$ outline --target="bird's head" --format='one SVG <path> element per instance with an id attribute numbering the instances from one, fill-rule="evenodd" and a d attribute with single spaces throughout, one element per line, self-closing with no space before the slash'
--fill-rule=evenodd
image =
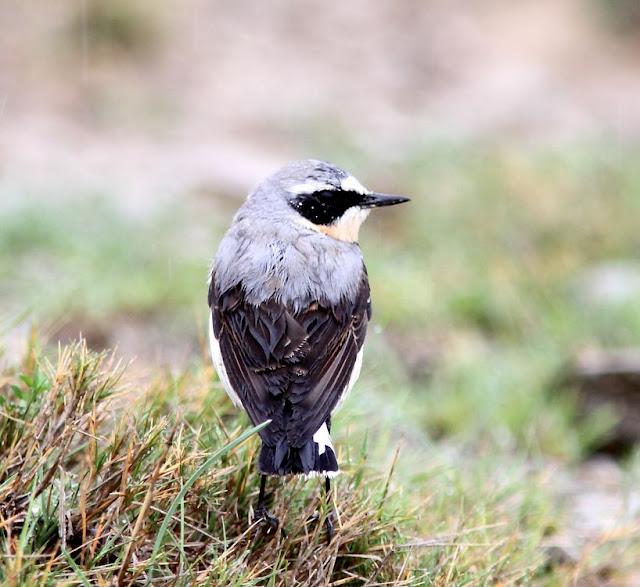
<path id="1" fill-rule="evenodd" d="M 342 169 L 326 162 L 313 160 L 292 161 L 267 180 L 271 190 L 275 190 L 294 214 L 294 219 L 298 223 L 336 239 L 351 242 L 357 242 L 360 226 L 373 208 L 394 205 L 409 201 L 407 197 L 378 193 L 365 188 L 355 177 Z"/>

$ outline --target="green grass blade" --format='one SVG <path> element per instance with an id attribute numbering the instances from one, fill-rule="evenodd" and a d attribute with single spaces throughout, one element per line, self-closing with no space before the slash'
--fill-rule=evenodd
<path id="1" fill-rule="evenodd" d="M 30 544 L 36 521 L 33 511 L 33 507 L 35 498 L 35 492 L 34 492 L 38 478 L 36 474 L 30 488 L 30 495 L 23 526 L 20 533 L 18 541 L 20 552 L 24 554 L 27 547 Z"/>
<path id="2" fill-rule="evenodd" d="M 149 577 L 146 585 L 151 583 L 153 572 L 152 566 L 164 540 L 164 538 L 172 519 L 179 505 L 189 490 L 197 480 L 210 469 L 213 464 L 232 450 L 244 442 L 250 437 L 266 427 L 272 421 L 268 420 L 246 431 L 237 438 L 230 442 L 214 453 L 203 463 L 197 468 L 185 483 L 181 490 L 173 500 L 164 518 L 157 535 L 149 562 Z"/>
<path id="3" fill-rule="evenodd" d="M 71 568 L 79 578 L 84 587 L 91 587 L 91 583 L 64 546 L 61 546 L 61 550 L 67 562 Z"/>

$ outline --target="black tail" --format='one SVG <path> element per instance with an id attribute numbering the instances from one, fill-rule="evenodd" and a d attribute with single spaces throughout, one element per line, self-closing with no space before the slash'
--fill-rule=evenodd
<path id="1" fill-rule="evenodd" d="M 264 474 L 274 475 L 307 474 L 315 472 L 319 474 L 326 474 L 337 473 L 339 469 L 336 456 L 331 446 L 324 446 L 323 454 L 319 454 L 319 444 L 311 440 L 301 447 L 292 447 L 284 440 L 280 440 L 276 446 L 268 446 L 263 443 L 259 458 L 259 471 Z"/>

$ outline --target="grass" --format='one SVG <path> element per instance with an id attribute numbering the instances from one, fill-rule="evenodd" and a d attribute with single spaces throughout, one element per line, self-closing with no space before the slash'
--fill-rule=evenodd
<path id="1" fill-rule="evenodd" d="M 96 366 L 84 387 L 108 390 L 112 400 L 89 394 L 68 426 L 74 437 L 46 492 L 22 504 L 20 523 L 4 533 L 2 572 L 16 584 L 96 583 L 113 580 L 130 549 L 128 580 L 189 584 L 315 584 L 329 576 L 336 585 L 393 582 L 422 585 L 559 584 L 607 579 L 624 584 L 640 556 L 637 524 L 624 518 L 614 532 L 597 531 L 577 547 L 576 561 L 554 565 L 546 549 L 570 531 L 573 513 L 558 496 L 559 486 L 593 451 L 612 421 L 610 413 L 581 414 L 575 394 L 554 384 L 565 365 L 581 348 L 640 346 L 640 299 L 631 289 L 623 299 L 592 297 L 583 277 L 595 268 L 617 265 L 637 267 L 640 175 L 634 146 L 611 150 L 599 145 L 576 145 L 563 150 L 503 149 L 493 146 L 415 145 L 380 177 L 365 168 L 359 152 L 343 148 L 346 161 L 367 183 L 414 196 L 409 208 L 372 216 L 363 230 L 362 244 L 372 285 L 375 318 L 369 333 L 362 380 L 333 424 L 344 470 L 335 493 L 343 530 L 339 543 L 327 549 L 318 527 L 305 522 L 317 510 L 323 514 L 318 483 L 297 480 L 279 484 L 273 497 L 277 516 L 286 521 L 287 537 L 267 538 L 248 522 L 257 491 L 253 467 L 256 439 L 233 448 L 188 488 L 188 480 L 209 458 L 248 428 L 247 420 L 233 411 L 204 360 L 197 356 L 175 373 L 159 372 L 155 380 L 123 393 L 106 358 L 76 347 L 62 348 L 60 359 L 32 348 L 22 365 L 12 365 L 2 378 L 0 425 L 8 429 L 30 402 L 34 418 L 45 401 L 59 405 L 79 384 L 57 384 L 56 373 L 67 373 L 67 381 L 83 381 L 76 365 Z M 110 324 L 115 318 L 164 324 L 173 337 L 190 337 L 204 326 L 207 263 L 230 214 L 220 216 L 218 202 L 184 196 L 179 207 L 162 206 L 141 218 L 124 214 L 105 197 L 39 194 L 0 213 L 0 290 L 4 317 L 12 318 L 28 307 L 32 321 Z M 12 433 L 29 456 L 47 454 L 47 460 L 19 460 L 42 481 L 63 445 L 49 455 L 28 444 L 32 428 L 15 426 Z M 621 475 L 630 489 L 638 484 L 638 452 L 621 463 Z M 75 533 L 63 544 L 59 502 Z M 94 518 L 81 514 L 113 498 L 114 502 Z M 16 479 L 0 478 L 0 497 Z M 139 398 L 123 414 L 121 398 Z M 99 487 L 108 478 L 127 480 L 120 485 Z M 21 485 L 17 493 L 32 496 L 37 488 Z M 151 556 L 164 521 L 167 534 Z M 148 515 L 140 517 L 146 499 L 150 502 Z"/>
<path id="2" fill-rule="evenodd" d="M 298 478 L 273 483 L 272 511 L 281 519 L 285 533 L 268 534 L 250 518 L 257 495 L 256 456 L 258 445 L 245 417 L 237 413 L 206 366 L 175 375 L 162 374 L 142 390 L 123 382 L 124 369 L 109 354 L 89 352 L 82 341 L 58 350 L 57 354 L 42 353 L 34 336 L 24 361 L 5 370 L 0 380 L 0 549 L 0 581 L 8 585 L 110 584 L 321 585 L 409 585 L 561 584 L 577 567 L 551 567 L 545 546 L 564 523 L 551 494 L 557 466 L 506 450 L 499 455 L 484 447 L 471 451 L 463 445 L 433 443 L 404 421 L 404 439 L 399 445 L 395 418 L 370 426 L 383 398 L 376 392 L 369 393 L 368 413 L 354 403 L 336 419 L 337 443 L 345 470 L 334 485 L 333 500 L 338 522 L 335 540 L 327 546 L 321 521 L 327 512 L 318 482 Z M 600 571 L 614 555 L 619 560 L 618 573 L 634 567 L 629 558 L 638 535 L 623 528 L 592 546 L 599 556 L 580 561 L 582 575 Z"/>
<path id="3" fill-rule="evenodd" d="M 524 152 L 474 147 L 444 149 L 427 145 L 415 149 L 413 159 L 402 160 L 390 173 L 407 181 L 405 191 L 415 195 L 411 214 L 398 214 L 390 228 L 381 217 L 367 232 L 363 243 L 374 288 L 377 317 L 390 331 L 415 332 L 422 336 L 422 344 L 445 348 L 440 357 L 436 350 L 431 378 L 418 384 L 427 387 L 425 423 L 434 434 L 454 435 L 463 430 L 471 437 L 501 429 L 521 451 L 531 448 L 549 454 L 575 460 L 590 451 L 600 432 L 593 418 L 583 429 L 576 425 L 575 406 L 568 394 L 559 395 L 551 384 L 565 364 L 584 347 L 610 348 L 640 345 L 640 298 L 631 291 L 625 300 L 594 300 L 583 282 L 583 276 L 593 268 L 619 263 L 633 268 L 640 243 L 634 220 L 640 212 L 640 177 L 633 162 L 636 150 L 607 152 L 590 145 L 563 151 Z M 384 246 L 375 246 L 374 241 L 384 238 Z"/>
<path id="4" fill-rule="evenodd" d="M 32 347 L 20 367 L 3 375 L 0 438 L 0 541 L 4 555 L 0 562 L 0 579 L 5 585 L 74 583 L 107 584 L 114 580 L 123 584 L 184 584 L 291 585 L 319 581 L 331 575 L 335 580 L 376 575 L 381 583 L 392 579 L 409 584 L 417 572 L 409 549 L 397 548 L 403 539 L 398 527 L 409 516 L 388 489 L 388 478 L 377 478 L 362 461 L 354 463 L 351 479 L 340 485 L 336 503 L 339 531 L 333 543 L 326 545 L 322 522 L 326 509 L 320 501 L 318 482 L 289 481 L 279 488 L 273 511 L 282 519 L 285 532 L 269 537 L 258 523 L 249 523 L 257 489 L 253 467 L 257 446 L 252 430 L 232 410 L 223 394 L 211 391 L 211 370 L 183 375 L 178 381 L 167 377 L 155 383 L 148 398 L 127 415 L 112 409 L 113 402 L 126 401 L 128 391 L 119 385 L 122 369 L 106 354 L 94 354 L 81 342 L 60 350 L 53 363 Z"/>
<path id="5" fill-rule="evenodd" d="M 163 308 L 183 307 L 192 302 L 194 291 L 198 291 L 206 277 L 208 259 L 199 260 L 183 252 L 188 244 L 173 227 L 182 220 L 175 210 L 159 211 L 144 219 L 127 217 L 100 195 L 82 194 L 75 198 L 62 198 L 62 205 L 37 197 L 25 198 L 26 202 L 0 211 L 3 229 L 0 235 L 0 274 L 3 278 L 0 287 L 0 295 L 10 302 L 19 298 L 21 307 L 31 307 L 40 320 L 63 314 L 67 308 L 72 308 L 74 313 L 99 318 L 119 313 L 151 314 Z M 55 295 L 47 295 L 51 283 L 55 284 Z"/>

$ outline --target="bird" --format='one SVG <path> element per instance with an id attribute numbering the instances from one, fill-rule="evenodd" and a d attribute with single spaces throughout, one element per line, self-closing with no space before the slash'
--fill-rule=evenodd
<path id="1" fill-rule="evenodd" d="M 358 241 L 360 227 L 372 209 L 406 203 L 407 197 L 374 192 L 364 187 L 352 174 L 326 161 L 307 159 L 289 163 L 259 183 L 233 217 L 231 225 L 221 241 L 211 266 L 208 292 L 210 351 L 219 380 L 235 406 L 245 410 L 253 425 L 269 422 L 259 433 L 261 445 L 258 461 L 260 488 L 254 516 L 268 525 L 269 530 L 278 528 L 279 520 L 267 510 L 266 477 L 297 475 L 324 478 L 325 496 L 328 502 L 332 480 L 340 471 L 330 434 L 332 417 L 356 382 L 362 365 L 364 339 L 371 316 L 371 300 L 367 271 Z M 324 518 L 328 542 L 334 534 L 332 512 Z"/>

